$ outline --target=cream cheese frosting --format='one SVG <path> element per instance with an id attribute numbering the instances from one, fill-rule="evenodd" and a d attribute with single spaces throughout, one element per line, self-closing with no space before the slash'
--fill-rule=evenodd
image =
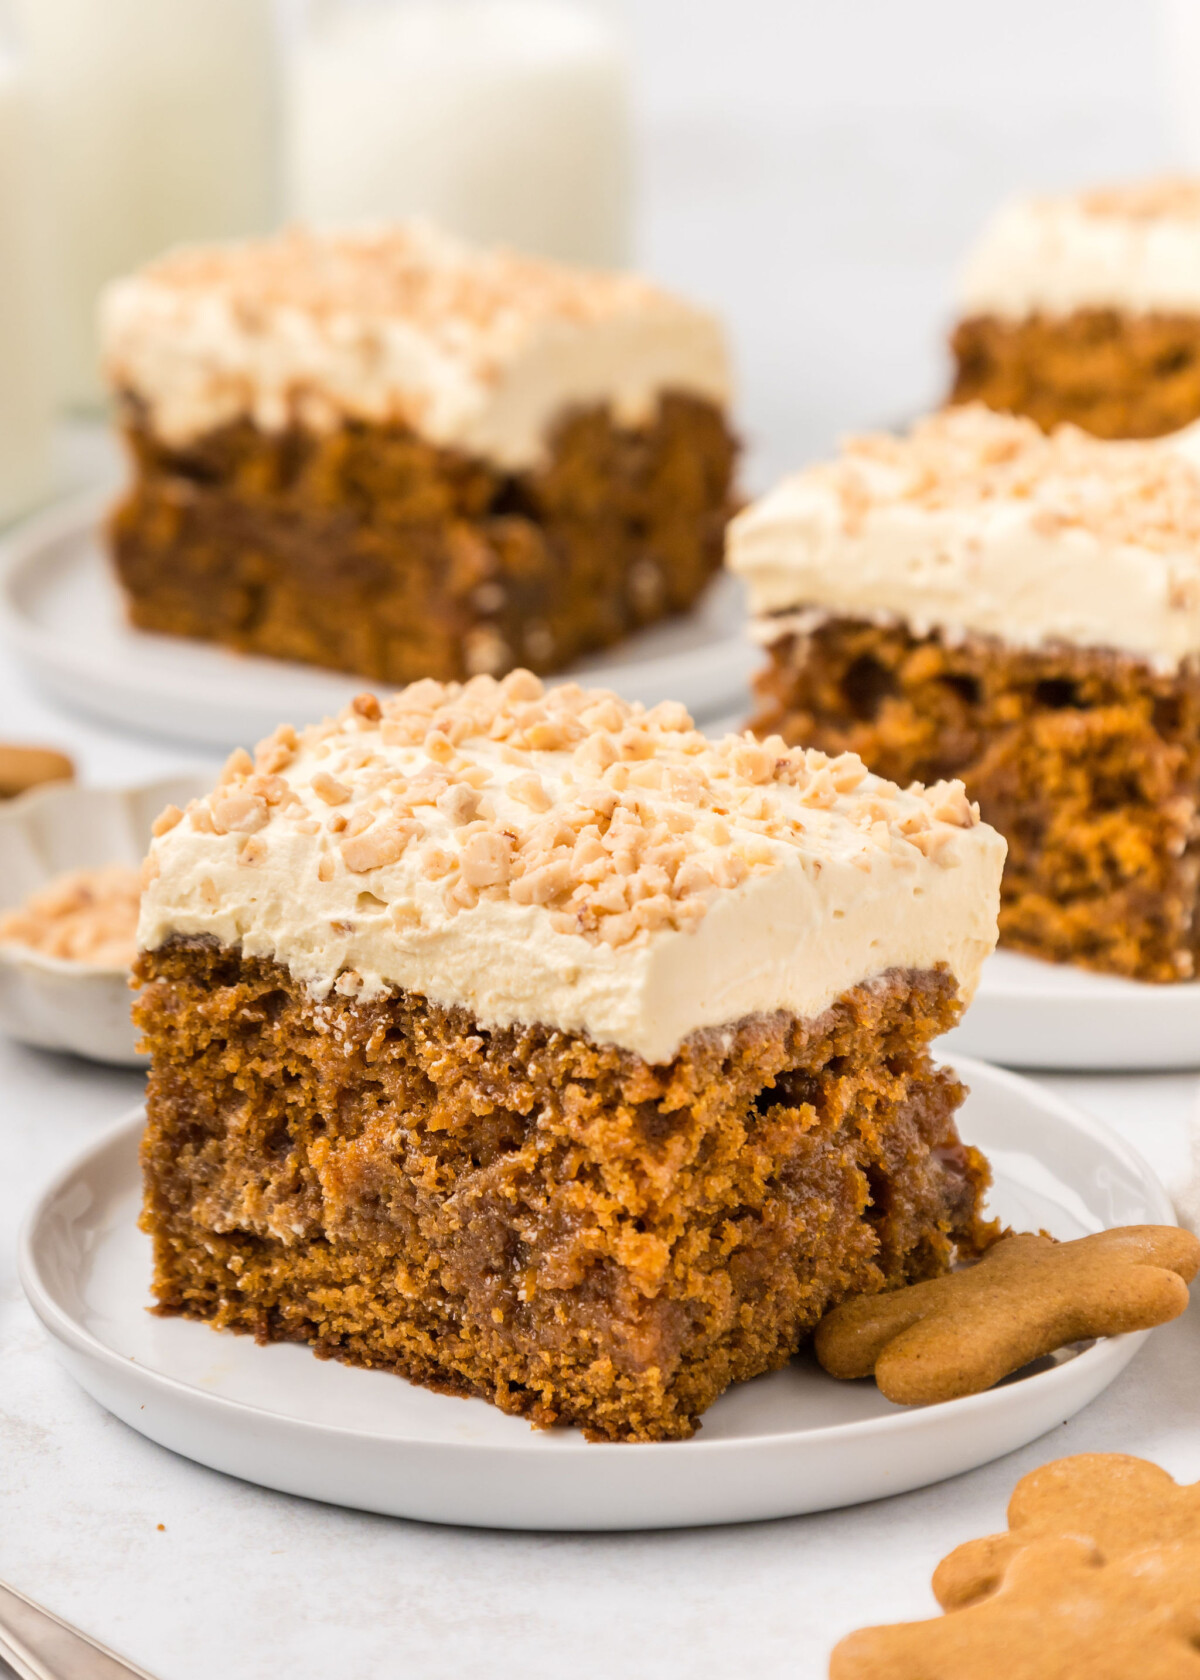
<path id="1" fill-rule="evenodd" d="M 1033 314 L 1064 315 L 1085 308 L 1110 308 L 1135 313 L 1200 313 L 1200 179 L 1155 181 L 1074 195 L 1016 200 L 1000 207 L 968 254 L 957 281 L 957 304 L 962 315 L 1019 318 Z"/>
<path id="2" fill-rule="evenodd" d="M 852 754 L 833 759 L 745 735 L 710 743 L 681 706 L 631 707 L 608 693 L 567 685 L 548 691 L 526 671 L 503 678 L 476 677 L 464 686 L 422 682 L 381 703 L 364 695 L 339 717 L 298 734 L 284 727 L 250 755 L 236 754 L 210 796 L 162 815 L 144 868 L 139 947 L 152 950 L 174 936 L 205 936 L 283 965 L 320 1000 L 331 992 L 370 999 L 398 987 L 468 1010 L 484 1026 L 538 1023 L 629 1049 L 653 1064 L 668 1061 L 690 1033 L 781 1010 L 812 1019 L 850 988 L 896 969 L 950 968 L 966 1001 L 995 939 L 1005 841 L 979 820 L 958 782 L 903 791 L 869 773 Z"/>
<path id="3" fill-rule="evenodd" d="M 419 222 L 395 227 L 333 233 L 291 230 L 270 240 L 176 251 L 106 289 L 101 305 L 101 338 L 107 378 L 116 390 L 138 398 L 162 440 L 177 446 L 242 417 L 275 432 L 293 423 L 324 431 L 349 420 L 410 425 L 429 441 L 515 471 L 543 459 L 548 431 L 566 409 L 606 403 L 621 425 L 647 421 L 665 391 L 683 392 L 726 405 L 731 383 L 724 334 L 714 316 L 631 275 L 585 271 L 503 250 L 471 247 Z"/>
<path id="4" fill-rule="evenodd" d="M 1200 654 L 1200 434 L 1197 427 L 1151 442 L 1102 441 L 1066 426 L 1048 438 L 1032 422 L 969 405 L 931 416 L 904 437 L 877 435 L 848 440 L 839 459 L 794 474 L 731 522 L 727 564 L 746 580 L 761 640 L 804 625 L 780 615 L 823 613 L 905 622 L 918 634 L 985 635 L 1022 648 L 1059 643 L 1121 651 L 1168 672 Z"/>

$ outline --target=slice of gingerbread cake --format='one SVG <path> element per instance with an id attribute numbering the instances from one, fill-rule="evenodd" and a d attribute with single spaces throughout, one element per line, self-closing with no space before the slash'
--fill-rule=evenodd
<path id="1" fill-rule="evenodd" d="M 1200 179 L 1166 179 L 1060 196 L 1017 200 L 1000 208 L 968 255 L 958 283 L 958 319 L 951 342 L 956 365 L 952 401 L 980 400 L 995 409 L 1030 416 L 1047 430 L 1067 421 L 1105 438 L 1139 438 L 1165 434 L 1200 418 Z"/>
<path id="2" fill-rule="evenodd" d="M 989 1237 L 979 1211 L 987 1168 L 954 1127 L 963 1086 L 929 1059 L 928 1042 L 955 1021 L 994 942 L 1003 845 L 954 783 L 900 792 L 854 760 L 738 736 L 710 743 L 678 704 L 632 708 L 606 692 L 556 688 L 524 672 L 457 686 L 424 681 L 381 703 L 365 695 L 337 719 L 235 756 L 211 796 L 163 815 L 145 870 L 136 1012 L 150 1055 L 144 1225 L 154 1239 L 154 1294 L 162 1308 L 491 1401 L 508 1410 L 620 1440 L 684 1437 L 727 1385 L 782 1365 L 827 1309 L 845 1296 L 936 1274 Z"/>
<path id="3" fill-rule="evenodd" d="M 1001 942 L 1033 955 L 1158 982 L 1196 978 L 1200 953 L 1200 481 L 1196 439 L 1107 443 L 1066 427 L 1047 437 L 1029 420 L 999 416 L 975 404 L 928 418 L 903 437 L 879 435 L 848 440 L 839 459 L 796 474 L 739 517 L 730 532 L 729 563 L 747 580 L 768 663 L 758 680 L 757 732 L 835 752 L 856 751 L 877 772 L 901 783 L 958 777 L 1009 845 L 1000 916 Z"/>
<path id="4" fill-rule="evenodd" d="M 503 673 L 518 664 L 549 671 L 693 604 L 719 567 L 735 451 L 727 419 L 729 376 L 723 331 L 712 315 L 632 275 L 590 272 L 454 240 L 422 223 L 355 233 L 289 232 L 263 242 L 176 251 L 109 288 L 102 305 L 103 354 L 134 476 L 110 523 L 113 558 L 134 625 L 395 682 Z"/>

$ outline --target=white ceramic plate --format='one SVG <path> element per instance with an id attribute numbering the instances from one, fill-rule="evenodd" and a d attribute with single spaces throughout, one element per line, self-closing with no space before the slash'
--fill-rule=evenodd
<path id="1" fill-rule="evenodd" d="M 257 740 L 285 720 L 299 726 L 339 709 L 364 687 L 364 680 L 283 661 L 240 655 L 211 645 L 148 633 L 129 627 L 99 534 L 99 523 L 111 498 L 91 496 L 46 512 L 8 536 L 0 563 L 0 631 L 36 681 L 53 695 L 121 726 L 222 749 Z M 742 634 L 744 614 L 738 581 L 723 575 L 713 583 L 699 607 L 685 618 L 634 635 L 608 654 L 581 662 L 568 673 L 650 705 L 669 698 L 683 701 L 700 721 L 730 708 L 740 701 L 760 654 Z"/>
<path id="2" fill-rule="evenodd" d="M 137 867 L 146 853 L 155 817 L 171 802 L 182 806 L 210 789 L 212 777 L 184 774 L 129 789 L 92 788 L 62 783 L 35 789 L 0 807 L 0 912 L 10 910 L 61 873 L 119 863 Z M 124 1065 L 140 1065 L 130 1013 L 128 970 L 53 957 L 15 943 L 0 943 L 0 1029 L 21 1041 L 52 1050 L 66 1050 L 99 1061 Z"/>
<path id="3" fill-rule="evenodd" d="M 588 1530 L 666 1527 L 772 1518 L 875 1499 L 955 1475 L 1019 1447 L 1067 1418 L 1097 1395 L 1135 1354 L 1142 1335 L 1102 1341 L 987 1393 L 930 1408 L 906 1409 L 885 1401 L 871 1382 L 837 1383 L 807 1358 L 729 1392 L 706 1413 L 698 1436 L 685 1443 L 598 1446 L 571 1428 L 542 1433 L 480 1401 L 437 1395 L 390 1375 L 319 1361 L 301 1345 L 266 1346 L 195 1323 L 148 1314 L 149 1242 L 137 1231 L 139 1111 L 127 1117 L 65 1167 L 37 1204 L 21 1237 L 20 1266 L 25 1290 L 69 1370 L 96 1399 L 136 1430 L 186 1456 L 252 1482 L 324 1501 L 425 1520 L 501 1528 Z M 988 1153 L 996 1173 L 993 1210 L 1021 1229 L 1047 1228 L 1063 1239 L 1130 1222 L 1174 1223 L 1168 1198 L 1146 1164 L 1106 1128 L 1013 1074 L 959 1062 L 973 1090 L 962 1112 L 962 1133 Z"/>
<path id="4" fill-rule="evenodd" d="M 1000 950 L 985 962 L 978 991 L 960 1026 L 942 1040 L 938 1050 L 948 1056 L 965 1055 L 1029 1069 L 1097 1071 L 1200 1068 L 1200 981 L 1160 986 L 1096 973 Z"/>

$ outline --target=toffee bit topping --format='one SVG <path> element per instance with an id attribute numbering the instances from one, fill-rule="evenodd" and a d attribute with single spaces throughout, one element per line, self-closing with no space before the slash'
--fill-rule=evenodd
<path id="1" fill-rule="evenodd" d="M 542 320 L 589 323 L 629 311 L 680 307 L 655 286 L 633 275 L 581 269 L 504 249 L 470 246 L 422 222 L 384 228 L 331 231 L 293 227 L 269 239 L 175 250 L 140 270 L 137 279 L 169 297 L 215 299 L 243 333 L 262 334 L 280 311 L 307 318 L 369 358 L 388 328 L 400 323 L 429 335 L 445 355 L 471 365 L 479 377 L 495 377 L 498 362 Z"/>
<path id="2" fill-rule="evenodd" d="M 253 771 L 254 765 L 249 755 L 244 748 L 239 747 L 232 752 L 224 765 L 219 781 L 223 783 L 242 779 Z"/>
<path id="3" fill-rule="evenodd" d="M 19 908 L 0 915 L 0 942 L 14 942 L 58 958 L 119 969 L 130 967 L 135 954 L 140 885 L 139 870 L 123 865 L 112 865 L 99 868 L 79 870 L 60 875 L 32 894 Z"/>
<path id="4" fill-rule="evenodd" d="M 1066 424 L 1047 437 L 1031 420 L 996 413 L 977 403 L 942 411 L 919 422 L 907 435 L 873 434 L 845 439 L 839 459 L 809 469 L 807 477 L 830 488 L 838 499 L 844 531 L 854 535 L 872 510 L 908 506 L 928 512 L 949 509 L 980 510 L 1003 503 L 1025 505 L 1032 529 L 1051 538 L 1073 530 L 1159 552 L 1192 554 L 1200 543 L 1200 474 L 1186 457 L 1161 441 L 1104 441 Z"/>
<path id="5" fill-rule="evenodd" d="M 1200 178 L 1167 176 L 1095 189 L 1080 195 L 1076 202 L 1086 215 L 1135 221 L 1173 220 L 1200 221 Z"/>
<path id="6" fill-rule="evenodd" d="M 211 835 L 205 846 L 230 845 L 241 864 L 262 866 L 276 843 L 283 849 L 304 836 L 296 867 L 323 885 L 371 877 L 369 897 L 398 914 L 397 928 L 472 911 L 485 900 L 546 909 L 556 932 L 616 948 L 665 930 L 693 929 L 718 897 L 800 855 L 816 873 L 835 854 L 856 869 L 918 867 L 923 858 L 951 868 L 959 861 L 954 835 L 979 820 L 959 783 L 901 790 L 869 774 L 859 758 L 788 748 L 782 739 L 732 735 L 714 743 L 696 731 L 684 707 L 671 703 L 649 709 L 573 684 L 550 689 L 521 669 L 500 680 L 478 675 L 464 685 L 423 681 L 381 701 L 363 695 L 341 714 L 297 735 L 279 730 L 254 755 L 234 755 L 212 795 L 160 820 L 160 843 L 170 847 L 178 836 Z"/>
<path id="7" fill-rule="evenodd" d="M 318 770 L 312 778 L 311 785 L 313 790 L 324 803 L 332 806 L 345 802 L 350 796 L 350 788 L 324 770 Z"/>
<path id="8" fill-rule="evenodd" d="M 216 799 L 211 806 L 211 816 L 214 829 L 219 834 L 233 833 L 253 834 L 266 825 L 269 815 L 269 810 L 264 799 L 248 790 L 234 791 Z"/>
<path id="9" fill-rule="evenodd" d="M 183 817 L 183 812 L 173 804 L 169 804 L 155 820 L 152 826 L 152 833 L 154 837 L 158 837 L 166 833 L 179 824 Z"/>

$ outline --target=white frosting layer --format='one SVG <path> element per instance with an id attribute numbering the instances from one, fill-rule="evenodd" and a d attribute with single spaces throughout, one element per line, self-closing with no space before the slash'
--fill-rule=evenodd
<path id="1" fill-rule="evenodd" d="M 926 420 L 908 439 L 865 439 L 850 443 L 839 462 L 797 473 L 733 520 L 728 537 L 728 565 L 747 580 L 760 640 L 796 626 L 773 616 L 814 609 L 849 617 L 905 621 L 919 636 L 936 630 L 955 640 L 973 632 L 1026 648 L 1055 642 L 1122 651 L 1167 672 L 1200 653 L 1200 480 L 1197 427 L 1153 443 L 1101 442 L 1068 428 L 1048 440 L 1029 422 L 966 407 Z"/>
<path id="2" fill-rule="evenodd" d="M 1018 318 L 1032 314 L 1063 315 L 1082 308 L 1112 308 L 1133 312 L 1200 313 L 1200 183 L 1169 182 L 1070 197 L 1021 200 L 1004 205 L 989 222 L 963 264 L 956 288 L 960 313 Z"/>
<path id="3" fill-rule="evenodd" d="M 283 964 L 319 997 L 336 990 L 369 998 L 395 986 L 468 1009 L 481 1024 L 539 1023 L 628 1048 L 652 1063 L 667 1061 L 691 1032 L 778 1010 L 815 1018 L 845 990 L 894 969 L 949 967 L 967 999 L 995 939 L 1004 841 L 976 818 L 958 783 L 904 791 L 867 774 L 860 763 L 732 737 L 715 747 L 694 731 L 681 707 L 629 710 L 607 695 L 558 690 L 515 711 L 491 704 L 505 686 L 477 677 L 464 691 L 417 685 L 450 697 L 413 727 L 403 694 L 385 703 L 382 723 L 348 712 L 340 723 L 307 732 L 296 746 L 264 743 L 257 775 L 245 763 L 207 800 L 164 820 L 147 862 L 138 944 L 152 950 L 173 935 L 205 935 Z M 374 843 L 402 830 L 402 853 L 372 868 Z M 445 719 L 481 700 L 478 731 Z M 447 759 L 446 730 L 461 737 Z"/>
<path id="4" fill-rule="evenodd" d="M 632 276 L 582 271 L 503 251 L 471 248 L 420 223 L 386 230 L 322 235 L 294 231 L 267 242 L 178 252 L 107 288 L 100 311 L 106 375 L 116 390 L 135 394 L 146 406 L 157 434 L 177 445 L 245 416 L 267 431 L 293 423 L 324 430 L 350 419 L 409 424 L 428 440 L 516 471 L 542 459 L 548 432 L 566 410 L 607 403 L 619 424 L 637 425 L 651 417 L 663 392 L 680 391 L 726 405 L 730 382 L 724 334 L 714 317 Z"/>

